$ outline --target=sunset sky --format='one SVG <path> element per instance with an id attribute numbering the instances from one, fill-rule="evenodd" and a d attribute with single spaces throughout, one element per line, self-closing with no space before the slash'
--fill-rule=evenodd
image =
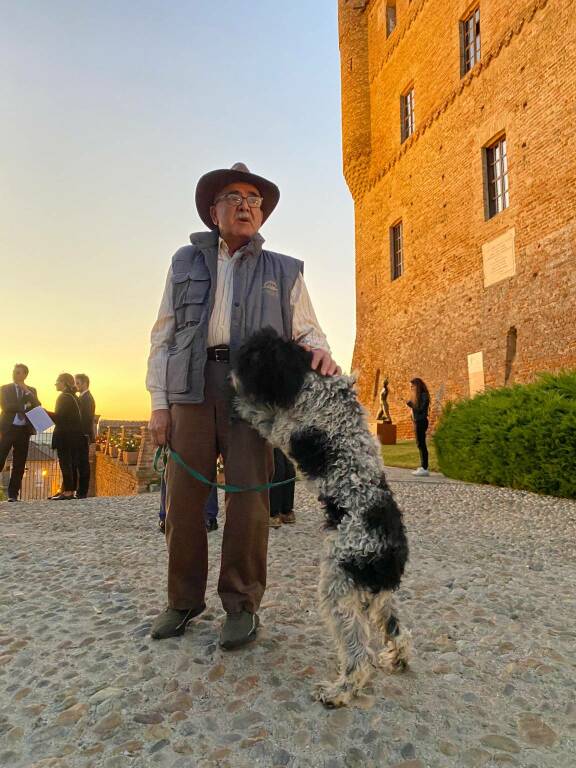
<path id="1" fill-rule="evenodd" d="M 204 172 L 240 161 L 280 185 L 280 205 L 262 231 L 270 248 L 305 260 L 305 278 L 319 318 L 338 361 L 349 370 L 354 337 L 353 206 L 342 176 L 337 0 L 294 0 L 290 3 L 192 0 L 122 2 L 65 0 L 16 2 L 0 0 L 0 96 L 2 107 L 0 126 L 0 319 L 0 384 L 10 381 L 14 362 L 25 362 L 43 403 L 51 408 L 55 399 L 54 381 L 61 371 L 89 373 L 98 412 L 106 418 L 142 419 L 149 417 L 149 399 L 144 383 L 150 329 L 155 319 L 171 254 L 202 226 L 193 203 L 196 180 Z"/>

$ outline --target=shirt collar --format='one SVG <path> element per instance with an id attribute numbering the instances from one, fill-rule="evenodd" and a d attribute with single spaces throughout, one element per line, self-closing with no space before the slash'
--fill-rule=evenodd
<path id="1" fill-rule="evenodd" d="M 219 258 L 226 258 L 230 258 L 229 249 L 226 242 L 220 237 L 218 239 L 218 254 Z"/>

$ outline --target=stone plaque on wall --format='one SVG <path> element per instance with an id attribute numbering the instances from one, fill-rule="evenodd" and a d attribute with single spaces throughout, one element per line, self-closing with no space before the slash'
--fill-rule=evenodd
<path id="1" fill-rule="evenodd" d="M 516 274 L 515 254 L 515 229 L 511 228 L 500 236 L 482 246 L 484 281 L 485 288 L 496 283 L 509 278 Z"/>
<path id="2" fill-rule="evenodd" d="M 470 397 L 472 397 L 479 392 L 485 391 L 483 356 L 483 351 L 478 352 L 468 355 L 468 369 L 469 383 Z"/>

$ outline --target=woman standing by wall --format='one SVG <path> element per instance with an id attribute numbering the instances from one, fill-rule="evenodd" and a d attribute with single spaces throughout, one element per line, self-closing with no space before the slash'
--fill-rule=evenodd
<path id="1" fill-rule="evenodd" d="M 58 376 L 55 386 L 60 393 L 56 402 L 55 411 L 49 414 L 55 423 L 55 427 L 52 438 L 52 448 L 56 449 L 62 476 L 62 483 L 60 492 L 50 498 L 54 500 L 68 500 L 73 498 L 77 483 L 75 468 L 78 463 L 78 454 L 83 436 L 82 420 L 76 392 L 76 388 L 73 376 L 68 373 L 63 373 Z"/>
<path id="2" fill-rule="evenodd" d="M 412 417 L 414 422 L 415 434 L 418 447 L 420 454 L 421 466 L 411 474 L 417 476 L 428 476 L 428 451 L 426 443 L 426 434 L 429 424 L 428 416 L 430 404 L 429 390 L 421 378 L 415 378 L 410 381 L 411 387 L 411 399 L 406 403 L 412 410 Z"/>

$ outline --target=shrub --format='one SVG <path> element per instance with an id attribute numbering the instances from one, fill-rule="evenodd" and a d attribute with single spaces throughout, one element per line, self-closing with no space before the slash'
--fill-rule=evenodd
<path id="1" fill-rule="evenodd" d="M 535 383 L 487 391 L 468 400 L 447 404 L 434 435 L 440 470 L 448 476 L 471 482 L 491 484 L 576 499 L 576 371 L 557 374 L 543 374 Z"/>

